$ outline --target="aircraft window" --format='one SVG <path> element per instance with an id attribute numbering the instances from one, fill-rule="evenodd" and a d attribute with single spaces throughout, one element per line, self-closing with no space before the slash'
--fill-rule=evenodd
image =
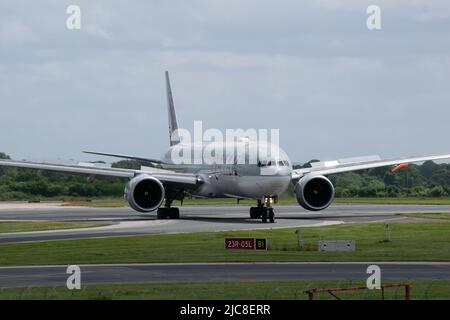
<path id="1" fill-rule="evenodd" d="M 286 166 L 289 166 L 289 162 L 286 160 L 283 161 Z"/>
<path id="2" fill-rule="evenodd" d="M 271 161 L 258 161 L 258 167 L 272 166 L 276 166 L 277 165 L 277 161 L 273 160 L 269 160 Z M 280 161 L 278 162 L 280 166 L 285 165 L 281 163 L 283 162 L 282 161 Z"/>
<path id="3" fill-rule="evenodd" d="M 280 160 L 279 162 L 278 160 L 278 164 L 279 166 L 283 166 L 286 164 L 284 162 Z"/>

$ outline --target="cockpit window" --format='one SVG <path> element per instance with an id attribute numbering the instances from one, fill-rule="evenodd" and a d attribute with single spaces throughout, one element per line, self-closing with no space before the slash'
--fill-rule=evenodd
<path id="1" fill-rule="evenodd" d="M 277 166 L 277 162 L 279 166 L 283 166 L 286 165 L 284 161 L 268 160 L 269 161 L 262 160 L 264 161 L 258 161 L 258 167 L 275 166 Z"/>
<path id="2" fill-rule="evenodd" d="M 289 162 L 286 160 L 283 161 L 286 166 L 290 166 Z"/>

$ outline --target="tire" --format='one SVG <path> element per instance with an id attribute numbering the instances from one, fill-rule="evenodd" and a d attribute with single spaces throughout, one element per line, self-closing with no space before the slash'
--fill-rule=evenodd
<path id="1" fill-rule="evenodd" d="M 179 214 L 179 209 L 177 208 L 170 208 L 169 218 L 172 219 L 179 219 L 180 215 Z"/>
<path id="2" fill-rule="evenodd" d="M 253 219 L 257 219 L 259 214 L 258 209 L 260 208 L 256 207 L 251 207 L 250 210 L 250 218 Z"/>
<path id="3" fill-rule="evenodd" d="M 179 209 L 177 208 L 158 208 L 157 213 L 157 219 L 179 219 Z"/>
<path id="4" fill-rule="evenodd" d="M 157 219 L 167 219 L 167 212 L 166 208 L 158 208 L 157 211 Z"/>
<path id="5" fill-rule="evenodd" d="M 269 220 L 270 223 L 274 223 L 275 222 L 274 219 L 274 212 L 273 208 L 268 208 L 268 212 L 269 210 L 268 214 Z"/>
<path id="6" fill-rule="evenodd" d="M 263 223 L 267 223 L 267 218 L 268 212 L 267 208 L 263 208 L 262 211 L 262 216 L 261 214 L 262 220 Z"/>

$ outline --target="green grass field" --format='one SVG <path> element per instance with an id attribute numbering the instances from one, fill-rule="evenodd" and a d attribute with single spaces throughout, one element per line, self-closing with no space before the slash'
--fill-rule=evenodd
<path id="1" fill-rule="evenodd" d="M 313 288 L 334 288 L 365 287 L 364 281 L 335 280 L 309 280 L 307 281 L 241 281 L 219 282 L 188 282 L 166 283 L 121 284 L 111 285 L 92 285 L 84 286 L 79 290 L 70 291 L 65 287 L 61 286 L 55 287 L 41 287 L 0 289 L 0 300 L 15 299 L 24 299 L 28 300 L 37 299 L 100 299 L 104 300 L 119 299 L 165 299 L 169 300 L 180 299 L 190 299 L 194 300 L 201 299 L 225 299 L 229 300 L 256 299 L 264 299 L 303 300 L 307 299 L 306 290 Z M 408 282 L 411 286 L 411 299 L 450 299 L 450 280 L 413 280 Z M 381 300 L 381 290 L 362 290 L 353 292 L 339 292 L 335 294 L 342 299 L 348 299 Z M 405 298 L 405 288 L 390 288 L 385 290 L 385 299 L 392 300 L 396 299 L 401 300 Z M 335 300 L 332 296 L 326 293 L 322 293 L 315 296 L 314 300 Z M 405 281 L 390 281 L 382 284 L 392 284 L 405 283 Z"/>
<path id="2" fill-rule="evenodd" d="M 333 202 L 338 203 L 374 204 L 399 204 L 422 205 L 450 205 L 450 197 L 444 197 L 442 198 L 336 198 Z M 111 208 L 114 207 L 124 207 L 128 206 L 128 203 L 122 199 L 93 199 L 93 201 L 86 201 L 80 200 L 80 201 L 64 203 L 63 206 L 76 206 L 99 207 Z M 185 199 L 182 205 L 237 205 L 237 200 L 229 198 L 213 198 L 211 199 Z M 278 205 L 296 205 L 297 201 L 294 196 L 284 195 L 279 199 Z M 247 206 L 254 205 L 256 200 L 244 199 L 239 201 L 239 204 Z M 174 201 L 174 206 L 181 206 L 180 201 Z"/>
<path id="3" fill-rule="evenodd" d="M 416 218 L 433 219 L 437 219 L 450 220 L 450 213 L 415 213 L 411 214 L 401 214 L 401 216 Z"/>
<path id="4" fill-rule="evenodd" d="M 185 262 L 294 261 L 450 261 L 450 222 L 430 222 L 424 223 L 413 222 L 409 223 L 391 223 L 391 241 L 386 240 L 385 223 L 347 224 L 323 227 L 301 228 L 301 236 L 305 243 L 303 248 L 298 247 L 294 228 L 250 231 L 189 233 L 75 240 L 53 241 L 30 243 L 0 244 L 0 265 L 80 264 L 97 263 Z M 224 250 L 224 237 L 231 236 L 258 237 L 269 238 L 270 251 L 260 251 Z M 356 252 L 317 252 L 317 240 L 340 240 L 356 240 Z"/>
<path id="5" fill-rule="evenodd" d="M 35 231 L 54 230 L 61 229 L 65 229 L 86 228 L 97 227 L 109 225 L 108 223 L 82 222 L 59 222 L 55 221 L 51 222 L 45 221 L 0 221 L 0 233 L 20 232 Z"/>
<path id="6" fill-rule="evenodd" d="M 398 204 L 421 205 L 450 205 L 450 197 L 434 198 L 416 198 L 410 197 L 412 198 L 336 198 L 333 202 L 340 203 L 350 203 L 371 204 Z"/>

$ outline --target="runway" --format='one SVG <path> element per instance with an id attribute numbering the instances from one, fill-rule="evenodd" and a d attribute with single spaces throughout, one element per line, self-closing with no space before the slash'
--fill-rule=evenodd
<path id="1" fill-rule="evenodd" d="M 94 228 L 46 231 L 11 233 L 0 233 L 0 243 L 90 238 L 169 233 L 242 230 L 270 228 L 305 227 L 313 227 L 347 223 L 386 221 L 417 221 L 422 219 L 407 218 L 399 215 L 403 213 L 425 213 L 450 212 L 450 205 L 377 205 L 355 204 L 334 204 L 322 212 L 314 213 L 306 211 L 299 206 L 275 206 L 276 223 L 272 224 L 249 219 L 248 206 L 184 206 L 180 208 L 181 220 L 157 220 L 154 213 L 145 215 L 139 214 L 129 208 L 97 208 L 75 207 L 59 207 L 0 209 L 0 221 L 17 220 L 23 221 L 30 220 L 63 221 L 103 221 L 112 223 L 112 226 Z"/>
<path id="2" fill-rule="evenodd" d="M 176 282 L 181 281 L 216 281 L 297 280 L 365 280 L 369 276 L 366 272 L 368 265 L 377 264 L 381 269 L 381 279 L 386 280 L 432 279 L 450 279 L 450 263 L 378 263 L 373 263 L 223 263 L 153 264 L 122 264 L 100 265 L 80 265 L 82 285 L 91 284 L 126 283 Z M 68 266 L 33 266 L 29 267 L 0 267 L 0 288 L 38 286 L 65 286 L 68 275 L 66 271 Z"/>

